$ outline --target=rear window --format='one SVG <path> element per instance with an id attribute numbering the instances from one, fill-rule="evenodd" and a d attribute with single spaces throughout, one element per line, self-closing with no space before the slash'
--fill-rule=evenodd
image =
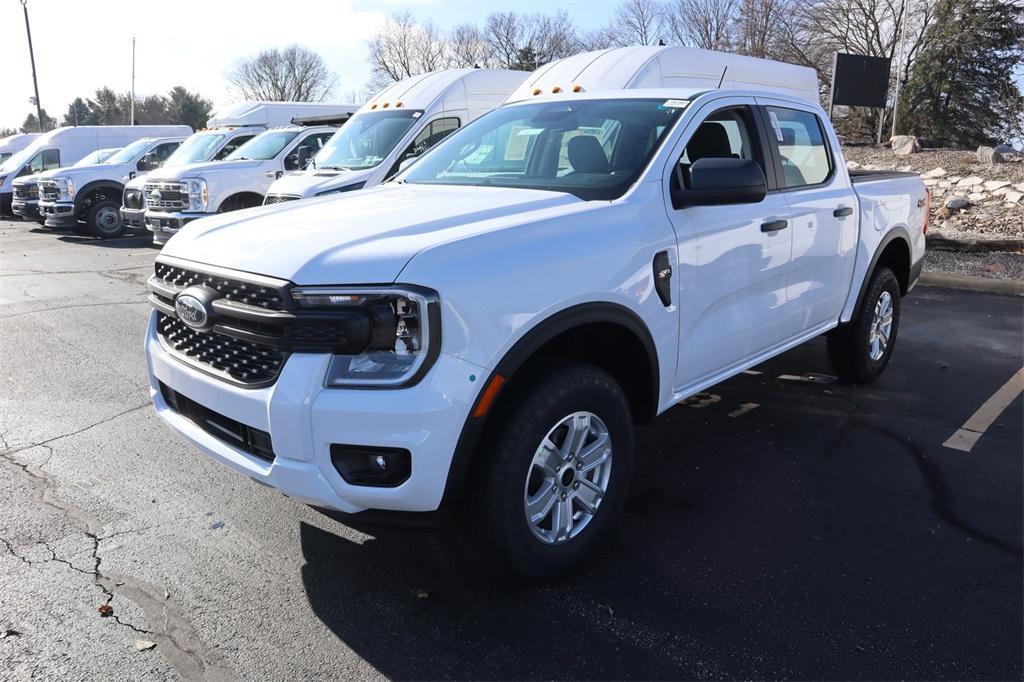
<path id="1" fill-rule="evenodd" d="M 832 171 L 831 158 L 820 120 L 814 113 L 779 107 L 767 107 L 772 139 L 777 148 L 783 173 L 783 187 L 793 188 L 824 183 L 830 176 Z"/>

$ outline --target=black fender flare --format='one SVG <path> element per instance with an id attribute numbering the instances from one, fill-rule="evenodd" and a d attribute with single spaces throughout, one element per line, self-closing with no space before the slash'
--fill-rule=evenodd
<path id="1" fill-rule="evenodd" d="M 903 240 L 912 259 L 913 249 L 912 251 L 910 236 L 906 229 L 901 226 L 897 226 L 889 231 L 876 248 L 860 286 L 858 294 L 853 310 L 855 315 L 861 304 L 866 291 L 881 255 L 890 244 L 898 239 Z M 908 270 L 912 270 L 913 262 L 907 262 Z M 908 282 L 908 291 L 910 286 L 913 282 Z"/>
<path id="2" fill-rule="evenodd" d="M 113 190 L 119 198 L 123 195 L 124 185 L 115 181 L 107 180 L 96 180 L 88 183 L 80 189 L 76 190 L 75 199 L 75 210 L 76 216 L 82 207 L 82 200 L 90 194 L 93 190 L 100 189 L 106 189 Z"/>
<path id="3" fill-rule="evenodd" d="M 571 306 L 544 319 L 519 338 L 496 365 L 488 380 L 481 385 L 485 389 L 496 374 L 510 379 L 544 345 L 561 334 L 582 325 L 596 323 L 609 323 L 622 326 L 636 336 L 645 350 L 652 380 L 649 397 L 651 414 L 641 416 L 650 419 L 657 413 L 660 387 L 660 371 L 656 345 L 646 324 L 635 312 L 620 304 L 605 302 L 593 302 Z M 439 511 L 446 518 L 459 500 L 472 468 L 473 456 L 489 422 L 490 412 L 480 417 L 473 416 L 485 390 L 481 390 L 469 411 L 451 460 Z M 493 398 L 500 399 L 504 385 Z"/>

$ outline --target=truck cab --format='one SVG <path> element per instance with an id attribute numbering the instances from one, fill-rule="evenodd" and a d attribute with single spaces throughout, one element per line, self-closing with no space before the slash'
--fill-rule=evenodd
<path id="1" fill-rule="evenodd" d="M 41 218 L 38 207 L 39 197 L 39 190 L 38 185 L 39 175 L 28 175 L 16 179 L 13 183 L 12 213 L 22 219 L 35 220 L 41 224 L 46 221 Z M 100 149 L 87 155 L 71 166 L 72 168 L 93 165 L 102 163 L 113 154 L 117 152 L 119 148 L 110 148 L 106 149 Z"/>
<path id="2" fill-rule="evenodd" d="M 837 375 L 855 385 L 876 379 L 894 355 L 903 297 L 915 284 L 924 258 L 929 196 L 916 174 L 849 174 L 836 135 L 818 101 L 814 70 L 687 48 L 641 47 L 591 53 L 542 69 L 514 100 L 454 133 L 388 183 L 364 191 L 211 218 L 185 228 L 158 255 L 149 285 L 153 310 L 146 341 L 151 393 L 157 412 L 176 433 L 227 467 L 344 519 L 450 524 L 470 554 L 492 570 L 532 580 L 550 578 L 585 565 L 610 531 L 628 495 L 634 452 L 634 429 L 691 396 L 822 334 Z"/>
<path id="3" fill-rule="evenodd" d="M 306 169 L 289 173 L 274 182 L 268 190 L 264 203 L 270 204 L 356 190 L 377 185 L 398 173 L 402 165 L 420 156 L 452 132 L 501 104 L 528 76 L 528 72 L 484 69 L 451 69 L 411 77 L 390 85 L 371 99 L 331 138 Z"/>
<path id="4" fill-rule="evenodd" d="M 319 125 L 308 126 L 290 125 L 266 130 L 235 150 L 222 161 L 183 165 L 161 170 L 148 178 L 144 185 L 146 227 L 154 233 L 154 243 L 162 244 L 187 223 L 207 215 L 262 205 L 267 190 L 274 180 L 289 172 L 301 169 L 314 157 L 337 130 L 335 126 Z M 353 106 L 345 117 L 358 108 Z"/>
<path id="5" fill-rule="evenodd" d="M 101 163 L 93 165 L 59 169 L 43 173 L 39 180 L 39 211 L 46 227 L 77 229 L 81 222 L 91 235 L 101 238 L 109 238 L 123 233 L 120 212 L 121 198 L 125 184 L 138 175 L 147 173 L 159 167 L 178 147 L 192 130 L 187 126 L 167 126 L 181 131 L 178 135 L 165 137 L 143 137 L 127 145 Z"/>

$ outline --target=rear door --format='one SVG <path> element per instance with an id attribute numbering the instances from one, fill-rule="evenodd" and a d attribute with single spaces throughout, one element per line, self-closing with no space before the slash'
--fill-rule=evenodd
<path id="1" fill-rule="evenodd" d="M 756 107 L 746 98 L 724 98 L 705 105 L 689 125 L 672 157 L 680 163 L 684 182 L 689 165 L 701 158 L 743 158 L 755 160 L 766 172 L 769 193 L 758 203 L 682 207 L 667 206 L 677 236 L 679 268 L 677 291 L 681 325 L 676 390 L 686 390 L 698 384 L 712 383 L 715 378 L 784 342 L 788 338 L 786 289 L 791 256 L 791 232 L 788 228 L 789 206 L 783 195 L 773 191 L 775 180 L 764 132 L 758 124 Z"/>
<path id="2" fill-rule="evenodd" d="M 858 240 L 858 220 L 856 199 L 845 169 L 837 167 L 835 150 L 838 143 L 814 106 L 758 97 L 759 108 L 769 139 L 769 147 L 776 170 L 779 189 L 791 208 L 792 258 L 786 292 L 792 313 L 790 317 L 791 335 L 795 337 L 837 320 L 846 299 L 854 265 Z"/>

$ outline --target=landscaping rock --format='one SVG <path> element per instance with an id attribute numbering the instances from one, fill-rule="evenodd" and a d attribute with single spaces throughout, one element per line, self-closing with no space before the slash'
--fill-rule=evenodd
<path id="1" fill-rule="evenodd" d="M 931 170 L 923 174 L 922 173 L 922 177 L 928 179 L 934 179 L 941 178 L 947 175 L 946 170 L 940 167 Z"/>
<path id="2" fill-rule="evenodd" d="M 1017 204 L 1021 202 L 1022 198 L 1024 198 L 1024 192 L 1014 191 L 1016 190 L 1012 190 L 1005 193 L 1003 198 L 1007 202 L 1011 204 Z"/>
<path id="3" fill-rule="evenodd" d="M 989 192 L 993 192 L 998 189 L 1009 186 L 1010 182 L 1009 181 L 995 180 L 990 180 L 983 183 L 985 190 Z"/>
<path id="4" fill-rule="evenodd" d="M 967 207 L 969 203 L 968 199 L 961 195 L 956 195 L 946 200 L 945 207 L 950 210 L 955 210 Z"/>
<path id="5" fill-rule="evenodd" d="M 894 136 L 891 140 L 891 147 L 894 154 L 904 156 L 921 152 L 922 148 L 917 138 L 918 137 L 905 135 L 903 136 Z"/>
<path id="6" fill-rule="evenodd" d="M 976 186 L 974 185 L 982 186 L 984 181 L 983 178 L 976 176 L 970 176 L 960 179 L 957 183 L 957 188 L 970 188 Z"/>
<path id="7" fill-rule="evenodd" d="M 987 195 L 981 192 L 972 192 L 967 196 L 968 202 L 975 204 L 979 204 L 987 198 Z"/>

